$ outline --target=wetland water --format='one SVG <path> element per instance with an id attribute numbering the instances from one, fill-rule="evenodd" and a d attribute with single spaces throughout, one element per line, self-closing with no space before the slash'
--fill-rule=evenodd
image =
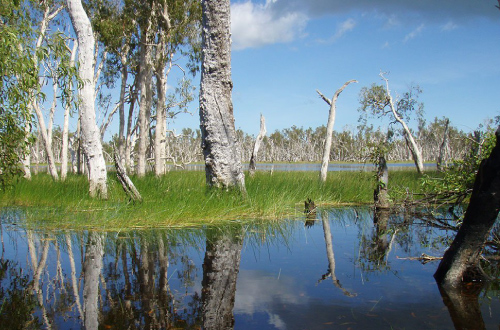
<path id="1" fill-rule="evenodd" d="M 369 208 L 319 210 L 315 220 L 286 220 L 274 223 L 233 223 L 224 227 L 184 229 L 166 229 L 108 232 L 41 231 L 25 228 L 20 211 L 4 209 L 0 214 L 1 224 L 0 302 L 1 306 L 0 329 L 320 329 L 458 329 L 473 321 L 476 329 L 498 329 L 500 322 L 500 304 L 498 287 L 491 285 L 477 296 L 469 295 L 465 302 L 466 308 L 450 304 L 450 298 L 443 298 L 432 276 L 437 266 L 437 261 L 425 263 L 404 258 L 419 256 L 423 253 L 440 256 L 454 234 L 423 225 L 421 220 L 402 215 L 383 215 L 374 222 L 373 212 Z"/>

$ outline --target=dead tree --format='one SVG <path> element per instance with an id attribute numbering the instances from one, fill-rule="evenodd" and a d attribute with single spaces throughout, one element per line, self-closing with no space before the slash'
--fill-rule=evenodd
<path id="1" fill-rule="evenodd" d="M 249 168 L 249 172 L 250 176 L 253 176 L 256 170 L 256 162 L 258 151 L 260 147 L 262 141 L 266 134 L 265 118 L 261 113 L 260 122 L 260 130 L 258 135 L 255 141 L 253 150 L 250 161 Z"/>
<path id="2" fill-rule="evenodd" d="M 386 160 L 384 155 L 380 154 L 377 161 L 377 170 L 376 177 L 377 181 L 376 186 L 374 193 L 374 204 L 377 209 L 384 209 L 389 207 L 388 182 L 388 169 Z"/>
<path id="3" fill-rule="evenodd" d="M 333 129 L 334 124 L 335 120 L 336 110 L 336 102 L 341 92 L 351 83 L 357 83 L 357 80 L 351 80 L 343 84 L 343 86 L 336 91 L 331 101 L 318 90 L 316 91 L 320 96 L 326 103 L 330 105 L 329 115 L 327 125 L 327 129 L 326 133 L 324 150 L 323 154 L 322 163 L 320 174 L 320 178 L 321 182 L 326 182 L 329 161 L 332 141 Z"/>
<path id="4" fill-rule="evenodd" d="M 117 177 L 121 184 L 123 189 L 132 202 L 142 202 L 142 197 L 137 189 L 126 173 L 119 158 L 116 150 L 114 150 L 114 158 L 115 166 L 117 174 Z"/>
<path id="5" fill-rule="evenodd" d="M 485 281 L 487 277 L 482 270 L 479 263 L 479 258 L 500 210 L 500 126 L 495 133 L 497 139 L 496 144 L 489 157 L 481 162 L 475 181 L 469 204 L 467 208 L 463 222 L 455 238 L 450 247 L 445 253 L 441 262 L 434 276 L 438 284 L 446 289 L 451 288 L 460 288 L 462 283 L 476 281 Z"/>
<path id="6" fill-rule="evenodd" d="M 446 117 L 442 143 L 441 143 L 440 147 L 437 162 L 437 170 L 441 172 L 443 169 L 443 162 L 445 158 L 447 147 L 448 149 L 448 139 L 449 123 L 449 119 L 447 118 Z"/>

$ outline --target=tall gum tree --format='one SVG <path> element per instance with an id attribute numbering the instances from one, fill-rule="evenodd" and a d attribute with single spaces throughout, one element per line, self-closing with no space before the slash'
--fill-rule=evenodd
<path id="1" fill-rule="evenodd" d="M 82 5 L 81 0 L 67 0 L 68 10 L 75 33 L 76 33 L 79 47 L 78 56 L 78 68 L 79 76 L 83 83 L 79 91 L 80 102 L 79 107 L 83 149 L 85 154 L 88 171 L 89 184 L 90 184 L 89 190 L 90 196 L 94 197 L 107 198 L 107 174 L 105 161 L 103 155 L 99 129 L 96 124 L 96 118 L 94 104 L 95 95 L 94 78 L 94 55 L 95 39 L 90 21 Z"/>
<path id="2" fill-rule="evenodd" d="M 231 95 L 233 84 L 231 78 L 230 9 L 230 0 L 202 0 L 202 7 L 203 16 L 202 21 L 202 65 L 200 95 L 200 125 L 202 137 L 202 148 L 205 161 L 206 180 L 208 185 L 223 188 L 236 187 L 245 192 L 245 186 L 238 144 L 237 144 Z"/>

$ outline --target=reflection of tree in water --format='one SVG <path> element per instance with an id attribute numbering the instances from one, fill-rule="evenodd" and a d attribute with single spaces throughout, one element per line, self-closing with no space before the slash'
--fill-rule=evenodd
<path id="1" fill-rule="evenodd" d="M 327 273 L 323 274 L 321 278 L 318 282 L 319 283 L 330 276 L 335 286 L 341 290 L 343 294 L 349 297 L 357 296 L 344 288 L 343 288 L 340 282 L 337 278 L 335 272 L 335 260 L 333 248 L 332 237 L 329 220 L 327 212 L 322 212 L 322 220 L 324 236 L 325 240 L 326 250 L 328 261 L 328 266 Z"/>
<path id="2" fill-rule="evenodd" d="M 389 226 L 391 213 L 389 210 L 383 209 L 375 209 L 373 218 L 374 226 L 373 230 L 369 233 L 362 234 L 360 241 L 360 245 L 359 258 L 358 262 L 363 272 L 377 272 L 383 270 L 389 270 L 390 268 L 387 258 L 390 251 L 395 240 L 398 229 L 392 226 Z"/>
<path id="3" fill-rule="evenodd" d="M 206 252 L 203 267 L 202 297 L 203 305 L 203 328 L 209 330 L 222 330 L 234 328 L 234 320 L 233 311 L 235 299 L 237 277 L 239 270 L 243 240 L 243 230 L 239 227 L 223 229 L 212 228 L 207 231 L 207 237 Z"/>
<path id="4" fill-rule="evenodd" d="M 11 260 L 4 260 L 3 257 L 0 261 L 0 326 L 4 329 L 43 329 L 42 321 L 32 312 L 38 307 L 38 299 L 32 293 L 30 286 L 31 280 L 29 275 L 15 262 Z"/>
<path id="5" fill-rule="evenodd" d="M 165 329 L 174 328 L 192 329 L 199 328 L 201 321 L 201 300 L 198 294 L 188 295 L 188 287 L 194 286 L 194 277 L 196 273 L 192 261 L 182 252 L 182 244 L 178 244 L 172 236 L 166 235 L 163 231 L 155 234 L 149 233 L 133 234 L 117 239 L 113 264 L 109 264 L 105 271 L 106 292 L 102 310 L 102 325 L 121 329 L 154 329 L 161 328 Z M 174 291 L 170 288 L 169 280 L 173 274 L 168 275 L 172 264 L 176 265 L 178 276 L 185 286 L 185 293 Z"/>

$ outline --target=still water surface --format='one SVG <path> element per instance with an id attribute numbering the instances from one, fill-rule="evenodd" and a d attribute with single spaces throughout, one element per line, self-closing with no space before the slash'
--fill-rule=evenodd
<path id="1" fill-rule="evenodd" d="M 375 224 L 372 210 L 345 208 L 319 211 L 315 220 L 287 220 L 274 223 L 234 223 L 225 227 L 209 228 L 145 230 L 101 233 L 97 232 L 45 231 L 26 229 L 19 211 L 5 209 L 0 214 L 2 247 L 0 277 L 1 329 L 8 329 L 329 329 L 453 329 L 462 327 L 460 322 L 475 322 L 478 329 L 498 329 L 500 324 L 500 308 L 499 293 L 491 287 L 466 304 L 470 315 L 460 315 L 460 309 L 445 304 L 432 276 L 438 264 L 434 261 L 425 264 L 404 258 L 419 256 L 423 253 L 440 257 L 454 233 L 424 226 L 420 220 L 399 215 L 383 215 Z"/>

